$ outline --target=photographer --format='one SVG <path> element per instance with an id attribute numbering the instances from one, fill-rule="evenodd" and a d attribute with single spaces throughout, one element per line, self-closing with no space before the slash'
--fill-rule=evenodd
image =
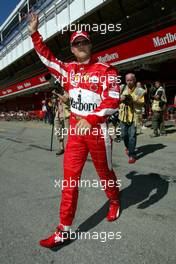
<path id="1" fill-rule="evenodd" d="M 64 152 L 64 137 L 63 132 L 64 128 L 67 128 L 68 130 L 69 124 L 70 108 L 69 104 L 69 100 L 68 95 L 63 89 L 59 82 L 58 82 L 56 78 L 55 78 L 49 73 L 45 75 L 45 79 L 49 81 L 53 96 L 52 99 L 53 107 L 54 125 L 55 135 L 57 139 L 58 143 L 58 151 L 56 152 L 56 156 L 62 155 Z"/>
<path id="2" fill-rule="evenodd" d="M 136 142 L 137 134 L 136 136 L 137 116 L 137 109 L 138 109 L 144 105 L 144 93 L 141 93 L 141 89 L 140 91 L 136 86 L 136 78 L 134 74 L 130 73 L 125 75 L 126 85 L 122 88 L 121 93 L 121 100 L 119 112 L 119 116 L 121 129 L 122 136 L 126 148 L 125 152 L 129 157 L 128 163 L 131 164 L 136 162 L 135 150 L 136 146 Z"/>
<path id="3" fill-rule="evenodd" d="M 155 85 L 155 94 L 153 95 L 152 108 L 153 113 L 152 122 L 153 134 L 151 134 L 151 137 L 158 137 L 159 135 L 158 130 L 160 130 L 160 135 L 166 135 L 164 124 L 164 111 L 166 108 L 167 99 L 166 97 L 164 88 L 162 87 L 160 82 L 156 80 Z"/>
<path id="4" fill-rule="evenodd" d="M 111 123 L 114 127 L 115 132 L 114 136 L 114 140 L 117 144 L 118 143 L 121 141 L 120 126 L 119 117 L 118 119 L 119 113 L 117 109 L 117 112 L 114 114 L 110 116 L 109 115 L 108 122 L 109 126 Z"/>

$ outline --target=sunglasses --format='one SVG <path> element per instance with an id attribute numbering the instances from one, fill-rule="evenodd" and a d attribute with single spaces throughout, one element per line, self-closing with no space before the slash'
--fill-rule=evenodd
<path id="1" fill-rule="evenodd" d="M 85 46 L 90 44 L 90 41 L 86 39 L 85 40 L 79 41 L 74 41 L 71 45 L 72 47 L 76 47 Z"/>

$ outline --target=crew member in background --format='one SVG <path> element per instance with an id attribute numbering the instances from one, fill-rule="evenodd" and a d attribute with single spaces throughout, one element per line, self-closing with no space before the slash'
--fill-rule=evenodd
<path id="1" fill-rule="evenodd" d="M 68 131 L 69 127 L 70 108 L 69 99 L 68 93 L 64 92 L 63 93 L 63 94 L 58 93 L 55 89 L 52 93 L 56 96 L 55 101 L 56 99 L 55 106 L 55 116 L 54 120 L 55 134 L 57 139 L 58 145 L 58 151 L 56 152 L 56 156 L 58 156 L 64 153 L 64 138 L 66 133 L 67 135 L 69 134 L 65 132 Z M 63 132 L 64 130 L 64 134 Z"/>
<path id="2" fill-rule="evenodd" d="M 143 92 L 136 87 L 136 78 L 134 74 L 133 73 L 129 73 L 125 75 L 126 84 L 121 90 L 121 97 L 120 102 L 119 117 L 121 129 L 122 137 L 123 138 L 126 149 L 125 150 L 126 153 L 129 157 L 128 163 L 132 164 L 136 162 L 135 147 L 136 149 L 137 131 L 136 127 L 137 125 L 137 118 L 136 111 L 137 109 L 141 109 L 144 104 L 144 90 L 141 88 Z"/>
<path id="3" fill-rule="evenodd" d="M 48 121 L 49 124 L 52 125 L 54 121 L 53 106 L 53 104 L 51 98 L 48 100 L 47 106 L 46 104 L 47 109 Z"/>
<path id="4" fill-rule="evenodd" d="M 47 114 L 47 109 L 46 102 L 44 99 L 42 102 L 42 113 L 44 122 L 47 123 L 48 119 Z"/>
<path id="5" fill-rule="evenodd" d="M 53 93 L 52 102 L 52 107 L 53 107 L 52 111 L 54 119 L 54 123 L 55 133 L 58 144 L 58 151 L 56 152 L 56 156 L 62 155 L 64 152 L 64 137 L 63 132 L 65 127 L 68 131 L 69 125 L 70 109 L 69 98 L 68 94 L 63 88 L 59 82 L 55 75 L 50 75 L 52 74 L 48 73 L 45 76 L 45 81 L 46 79 L 49 83 L 49 88 L 52 89 L 52 95 Z"/>
<path id="6" fill-rule="evenodd" d="M 152 124 L 153 132 L 151 135 L 151 137 L 157 137 L 160 135 L 166 135 L 166 133 L 164 123 L 164 112 L 166 108 L 167 99 L 166 97 L 165 90 L 162 86 L 160 82 L 161 81 L 156 81 L 155 84 L 155 93 L 153 94 L 152 109 L 153 113 L 152 120 Z"/>
<path id="7" fill-rule="evenodd" d="M 136 117 L 136 124 L 137 130 L 137 134 L 141 134 L 142 132 L 143 127 L 144 129 L 143 124 L 143 114 L 145 110 L 144 106 L 145 102 L 145 95 L 147 92 L 147 88 L 144 89 L 142 86 L 141 82 L 137 82 L 136 85 L 136 89 L 135 93 L 138 98 L 140 98 L 144 96 L 144 103 L 143 105 L 141 104 L 136 105 L 135 109 L 134 109 Z"/>

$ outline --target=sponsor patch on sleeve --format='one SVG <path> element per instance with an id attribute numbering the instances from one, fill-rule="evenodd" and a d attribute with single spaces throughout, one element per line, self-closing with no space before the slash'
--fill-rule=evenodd
<path id="1" fill-rule="evenodd" d="M 110 89 L 109 94 L 109 96 L 113 98 L 117 98 L 115 99 L 119 98 L 119 93 L 115 91 L 111 91 Z"/>

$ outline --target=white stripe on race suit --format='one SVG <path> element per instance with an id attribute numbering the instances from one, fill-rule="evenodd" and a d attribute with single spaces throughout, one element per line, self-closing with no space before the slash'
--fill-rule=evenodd
<path id="1" fill-rule="evenodd" d="M 59 242 L 63 242 L 64 240 L 63 236 L 62 238 L 59 234 L 55 236 L 54 239 L 55 243 Z"/>
<path id="2" fill-rule="evenodd" d="M 120 209 L 117 210 L 116 218 L 118 218 L 120 213 Z"/>
<path id="3" fill-rule="evenodd" d="M 37 53 L 41 60 L 46 66 L 51 68 L 59 72 L 62 76 L 67 77 L 68 75 L 66 71 L 62 68 L 61 67 L 60 65 L 54 62 L 52 62 L 48 60 L 47 59 L 37 52 Z"/>
<path id="4" fill-rule="evenodd" d="M 70 231 L 71 230 L 71 226 L 66 226 L 62 224 L 60 224 L 62 227 L 64 232 L 65 231 Z"/>
<path id="5" fill-rule="evenodd" d="M 101 111 L 97 112 L 92 112 L 79 110 L 72 107 L 71 108 L 71 112 L 75 114 L 83 116 L 92 115 L 100 116 L 111 115 L 117 112 L 117 108 L 115 109 L 110 108 L 102 109 Z"/>
<path id="6" fill-rule="evenodd" d="M 117 98 L 118 100 L 119 96 L 119 93 L 114 91 L 109 91 L 109 97 L 113 98 Z"/>
<path id="7" fill-rule="evenodd" d="M 109 135 L 108 132 L 107 124 L 105 123 L 104 123 L 100 125 L 103 133 L 105 145 L 106 153 L 107 162 L 109 170 L 112 170 L 112 159 L 111 144 L 111 140 Z"/>
<path id="8" fill-rule="evenodd" d="M 117 108 L 113 109 L 114 108 L 106 108 L 104 109 L 103 109 L 98 112 L 92 112 L 88 114 L 91 115 L 95 115 L 100 116 L 111 115 L 117 112 Z"/>

